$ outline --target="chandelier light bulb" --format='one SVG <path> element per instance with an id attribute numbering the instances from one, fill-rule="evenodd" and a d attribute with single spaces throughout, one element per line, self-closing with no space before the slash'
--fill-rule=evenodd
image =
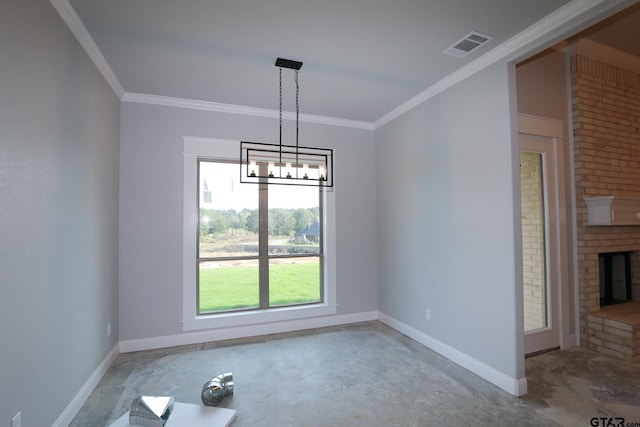
<path id="1" fill-rule="evenodd" d="M 318 169 L 319 169 L 319 179 L 321 180 L 325 180 L 326 171 L 325 166 L 320 165 Z"/>

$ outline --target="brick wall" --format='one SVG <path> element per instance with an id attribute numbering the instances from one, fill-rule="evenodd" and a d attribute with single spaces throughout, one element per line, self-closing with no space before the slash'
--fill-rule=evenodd
<path id="1" fill-rule="evenodd" d="M 571 57 L 572 100 L 575 158 L 576 197 L 580 330 L 583 345 L 593 347 L 595 340 L 590 346 L 587 330 L 587 315 L 599 310 L 599 273 L 598 252 L 636 251 L 640 249 L 640 226 L 609 227 L 586 226 L 586 204 L 582 198 L 592 196 L 640 196 L 640 74 L 581 55 Z M 634 300 L 640 300 L 637 254 L 632 257 Z"/>
<path id="2" fill-rule="evenodd" d="M 591 314 L 587 316 L 588 321 L 589 339 L 588 347 L 602 354 L 633 363 L 640 363 L 640 328 L 632 324 Z"/>

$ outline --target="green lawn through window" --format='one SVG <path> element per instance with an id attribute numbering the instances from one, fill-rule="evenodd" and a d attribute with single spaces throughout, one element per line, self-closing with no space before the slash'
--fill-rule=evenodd
<path id="1" fill-rule="evenodd" d="M 234 266 L 219 268 L 201 268 L 199 282 L 200 288 L 200 312 L 204 313 L 240 309 L 257 308 L 259 304 L 258 277 L 258 266 Z M 289 264 L 271 264 L 269 273 L 270 291 L 270 306 L 275 306 L 316 302 L 320 302 L 320 291 L 319 287 L 320 279 L 319 262 L 301 262 Z"/>

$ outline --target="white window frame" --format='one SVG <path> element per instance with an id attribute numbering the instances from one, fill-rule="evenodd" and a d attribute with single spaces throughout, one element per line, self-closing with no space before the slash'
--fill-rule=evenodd
<path id="1" fill-rule="evenodd" d="M 209 138 L 183 137 L 183 153 L 184 157 L 183 176 L 183 331 L 224 328 L 282 321 L 286 321 L 330 315 L 337 313 L 335 272 L 336 260 L 335 191 L 324 191 L 324 218 L 319 219 L 324 222 L 323 287 L 324 297 L 321 303 L 299 306 L 283 307 L 237 312 L 229 312 L 197 315 L 196 254 L 198 220 L 197 203 L 197 158 L 207 158 L 215 160 L 239 160 L 240 148 L 240 141 Z"/>

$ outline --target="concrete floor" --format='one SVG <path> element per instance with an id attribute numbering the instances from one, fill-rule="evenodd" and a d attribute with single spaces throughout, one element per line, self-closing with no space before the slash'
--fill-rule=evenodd
<path id="1" fill-rule="evenodd" d="M 173 396 L 177 402 L 200 404 L 201 386 L 213 376 L 230 371 L 234 374 L 235 392 L 219 406 L 238 410 L 233 427 L 254 426 L 466 426 L 472 425 L 537 426 L 550 425 L 589 426 L 591 417 L 624 417 L 626 423 L 640 423 L 640 366 L 605 358 L 580 348 L 543 354 L 526 360 L 529 394 L 518 399 L 379 322 L 368 322 L 359 324 L 301 332 L 124 354 L 120 355 L 72 422 L 71 426 L 106 426 L 128 411 L 132 399 L 140 394 Z"/>

